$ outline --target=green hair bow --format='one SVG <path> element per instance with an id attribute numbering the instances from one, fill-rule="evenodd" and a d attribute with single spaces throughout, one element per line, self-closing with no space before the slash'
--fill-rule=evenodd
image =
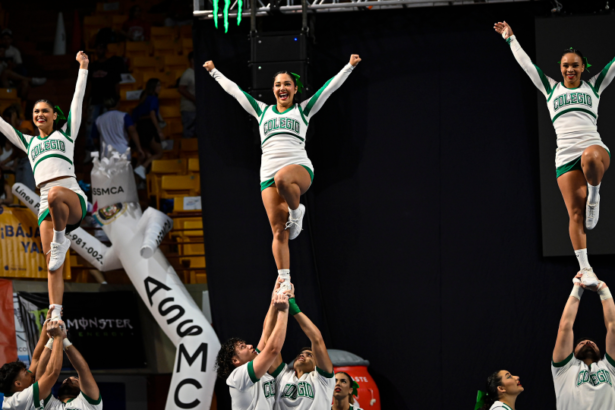
<path id="1" fill-rule="evenodd" d="M 55 121 L 54 122 L 56 123 L 62 120 L 66 120 L 66 117 L 62 111 L 59 106 L 55 105 L 57 106 L 54 107 L 58 115 Z"/>
<path id="2" fill-rule="evenodd" d="M 359 384 L 355 381 L 353 379 L 352 385 L 353 389 L 352 394 L 354 396 L 358 396 L 358 392 Z"/>
<path id="3" fill-rule="evenodd" d="M 477 392 L 477 396 L 475 408 L 474 410 L 478 410 L 485 404 L 485 400 L 488 395 L 488 392 L 487 392 L 480 390 Z"/>
<path id="4" fill-rule="evenodd" d="M 304 87 L 304 86 L 300 79 L 300 75 L 291 72 L 291 73 L 295 79 L 298 89 L 298 93 L 300 93 L 303 91 Z"/>

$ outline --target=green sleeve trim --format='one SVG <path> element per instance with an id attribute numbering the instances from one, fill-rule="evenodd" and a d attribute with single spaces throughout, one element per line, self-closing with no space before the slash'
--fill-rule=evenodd
<path id="1" fill-rule="evenodd" d="M 615 59 L 614 59 L 605 66 L 598 77 L 596 81 L 595 86 L 596 90 L 600 90 L 601 83 L 602 83 L 611 66 L 615 60 Z"/>
<path id="2" fill-rule="evenodd" d="M 58 130 L 60 133 L 72 143 L 74 143 L 73 139 L 70 138 L 68 133 L 63 132 L 62 130 Z"/>
<path id="3" fill-rule="evenodd" d="M 263 113 L 260 108 L 256 100 L 249 94 L 244 91 L 240 89 L 246 97 L 250 103 L 252 107 L 255 111 L 258 117 L 260 117 L 262 114 Z"/>
<path id="4" fill-rule="evenodd" d="M 14 130 L 26 148 L 26 153 L 29 149 L 29 144 L 22 133 L 18 130 L 13 127 Z"/>
<path id="5" fill-rule="evenodd" d="M 552 366 L 558 368 L 563 367 L 567 364 L 572 360 L 574 354 L 572 352 L 567 358 L 562 361 L 557 363 L 552 360 Z"/>
<path id="6" fill-rule="evenodd" d="M 509 37 L 505 40 L 506 42 L 506 43 L 510 45 L 512 41 L 512 39 L 513 38 Z"/>
<path id="7" fill-rule="evenodd" d="M 269 106 L 268 105 L 262 113 L 261 118 L 259 122 L 259 126 L 261 125 L 264 118 L 266 111 L 271 107 Z"/>
<path id="8" fill-rule="evenodd" d="M 547 94 L 550 94 L 551 92 L 551 86 L 547 78 L 540 68 L 538 66 L 534 65 L 534 66 L 536 69 L 542 82 Z"/>
<path id="9" fill-rule="evenodd" d="M 323 370 L 318 367 L 316 367 L 316 369 L 321 376 L 328 378 L 332 378 L 334 377 L 334 373 L 329 373 Z"/>
<path id="10" fill-rule="evenodd" d="M 322 93 L 335 77 L 333 77 L 325 83 L 325 85 L 319 89 L 309 101 L 304 111 L 305 115 L 305 116 L 309 116 L 312 109 L 315 104 Z"/>
<path id="11" fill-rule="evenodd" d="M 285 365 L 284 362 L 282 362 L 271 375 L 273 378 L 277 378 L 277 376 L 281 373 L 284 368 Z"/>
<path id="12" fill-rule="evenodd" d="M 253 361 L 250 361 L 247 366 L 248 370 L 248 373 L 250 378 L 253 383 L 257 383 L 260 379 L 257 378 L 253 367 Z"/>
<path id="13" fill-rule="evenodd" d="M 68 116 L 67 121 L 66 134 L 62 133 L 66 136 L 69 135 L 71 135 L 71 113 L 70 110 Z"/>
<path id="14" fill-rule="evenodd" d="M 63 155 L 57 154 L 51 154 L 42 158 L 35 162 L 37 163 L 32 168 L 32 173 L 36 173 L 36 167 L 43 161 L 49 158 L 58 158 L 62 159 L 72 165 L 73 165 L 73 161 L 72 161 Z"/>
<path id="15" fill-rule="evenodd" d="M 595 119 L 597 118 L 595 114 L 591 111 L 586 109 L 580 108 L 572 108 L 562 111 L 553 117 L 552 122 L 553 124 L 560 116 L 569 112 L 575 111 L 579 111 L 584 112 L 590 115 Z"/>
<path id="16" fill-rule="evenodd" d="M 100 393 L 99 392 L 99 396 L 98 400 L 95 400 L 89 397 L 82 391 L 81 393 L 89 404 L 96 405 L 100 404 L 102 400 L 102 397 Z"/>
<path id="17" fill-rule="evenodd" d="M 606 352 L 605 356 L 607 360 L 611 365 L 615 367 L 615 360 L 607 353 Z"/>
<path id="18" fill-rule="evenodd" d="M 599 95 L 596 88 L 589 82 L 586 82 L 586 84 L 590 87 L 597 98 L 599 98 Z"/>
<path id="19" fill-rule="evenodd" d="M 308 122 L 305 117 L 304 114 L 303 109 L 302 109 L 300 104 L 298 104 L 298 109 L 301 115 L 302 119 L 306 126 L 308 126 Z"/>
<path id="20" fill-rule="evenodd" d="M 255 348 L 255 351 L 260 354 L 262 352 L 257 348 Z"/>
<path id="21" fill-rule="evenodd" d="M 557 85 L 552 88 L 551 92 L 548 97 L 547 102 L 549 102 L 554 94 L 554 93 L 556 89 L 559 85 L 559 82 Z"/>
<path id="22" fill-rule="evenodd" d="M 39 394 L 39 387 L 38 382 L 35 382 L 33 385 L 33 397 L 35 405 L 39 403 L 40 403 Z"/>

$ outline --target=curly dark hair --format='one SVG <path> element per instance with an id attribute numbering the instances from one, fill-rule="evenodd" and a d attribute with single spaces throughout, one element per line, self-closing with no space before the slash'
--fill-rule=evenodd
<path id="1" fill-rule="evenodd" d="M 0 368 L 0 392 L 6 396 L 13 394 L 13 389 L 14 383 L 17 378 L 19 374 L 22 370 L 26 370 L 26 366 L 23 362 L 19 361 L 7 363 Z"/>
<path id="2" fill-rule="evenodd" d="M 499 399 L 499 393 L 497 388 L 502 385 L 502 378 L 500 375 L 501 370 L 498 370 L 489 376 L 486 383 L 485 390 L 487 395 L 484 401 L 484 405 L 478 410 L 489 410 L 493 403 Z"/>
<path id="3" fill-rule="evenodd" d="M 216 369 L 218 377 L 225 381 L 235 368 L 232 360 L 236 355 L 236 346 L 240 343 L 245 343 L 244 339 L 234 337 L 229 339 L 221 345 L 221 347 L 216 359 Z"/>

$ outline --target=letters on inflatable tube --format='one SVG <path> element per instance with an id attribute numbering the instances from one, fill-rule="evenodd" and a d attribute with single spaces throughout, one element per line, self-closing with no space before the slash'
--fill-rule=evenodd
<path id="1" fill-rule="evenodd" d="M 196 409 L 208 409 L 211 403 L 216 377 L 214 366 L 220 343 L 213 329 L 182 283 L 177 274 L 157 246 L 172 227 L 172 219 L 151 207 L 143 214 L 137 201 L 129 202 L 121 202 L 110 204 L 104 199 L 106 187 L 96 186 L 95 182 L 103 178 L 94 179 L 94 174 L 108 178 L 107 186 L 130 186 L 128 182 L 124 185 L 114 179 L 131 177 L 132 169 L 125 156 L 116 156 L 114 161 L 95 161 L 92 177 L 93 200 L 99 205 L 95 216 L 113 245 L 107 247 L 80 227 L 70 234 L 71 248 L 101 271 L 123 268 L 159 325 L 177 348 L 171 384 L 165 410 Z M 13 192 L 22 192 L 18 196 L 33 212 L 38 213 L 39 197 L 22 184 L 14 184 Z M 125 171 L 113 173 L 107 168 L 111 165 Z M 125 191 L 119 194 L 131 198 L 132 194 Z M 107 205 L 101 209 L 101 203 Z"/>

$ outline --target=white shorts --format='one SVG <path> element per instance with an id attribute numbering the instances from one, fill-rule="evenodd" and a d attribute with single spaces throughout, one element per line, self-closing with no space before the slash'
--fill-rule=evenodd
<path id="1" fill-rule="evenodd" d="M 85 216 L 87 211 L 87 198 L 85 194 L 81 189 L 76 179 L 72 177 L 68 177 L 46 183 L 40 185 L 40 205 L 38 217 L 38 222 L 39 226 L 45 218 L 49 215 L 48 200 L 48 192 L 53 187 L 58 186 L 66 188 L 76 193 L 80 199 L 82 215 L 82 220 Z M 80 226 L 80 222 L 74 225 L 66 225 L 66 233 L 69 233 Z"/>

